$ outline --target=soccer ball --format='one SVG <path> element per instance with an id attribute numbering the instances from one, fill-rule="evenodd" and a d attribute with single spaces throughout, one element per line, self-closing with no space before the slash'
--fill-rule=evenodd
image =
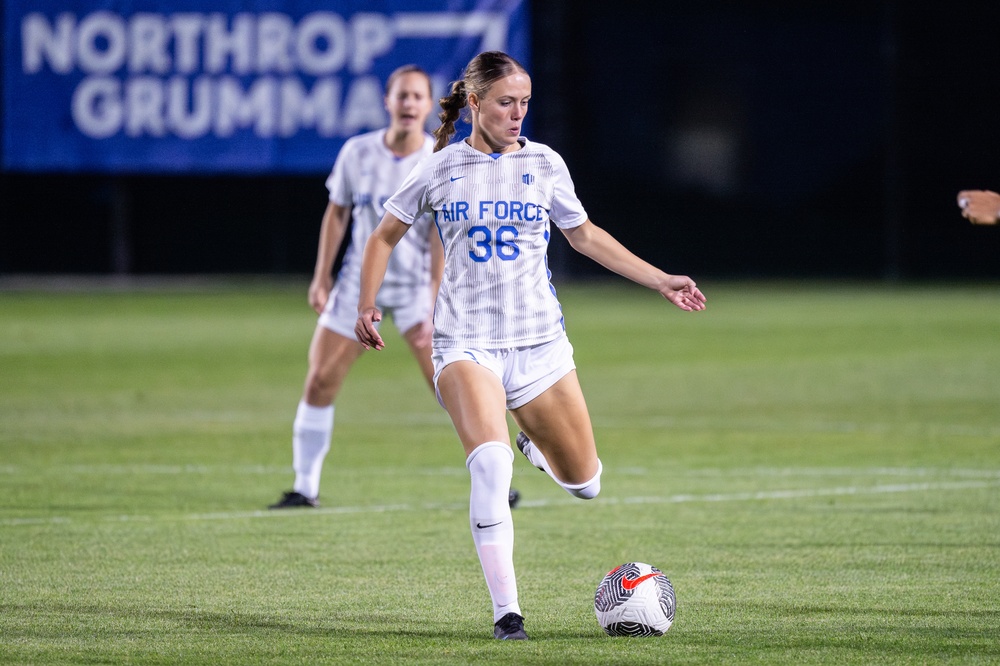
<path id="1" fill-rule="evenodd" d="M 594 603 L 597 620 L 607 634 L 613 636 L 662 636 L 673 623 L 676 603 L 675 594 L 671 583 L 661 570 L 654 566 L 639 562 L 628 562 L 608 572 L 597 588 Z"/>

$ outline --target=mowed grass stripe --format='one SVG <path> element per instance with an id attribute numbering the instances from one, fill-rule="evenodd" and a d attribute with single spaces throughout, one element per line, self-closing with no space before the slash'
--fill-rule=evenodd
<path id="1" fill-rule="evenodd" d="M 711 502 L 743 502 L 773 500 L 788 500 L 855 495 L 872 495 L 917 492 L 956 491 L 977 489 L 1000 488 L 1000 480 L 992 481 L 969 481 L 904 483 L 822 488 L 790 489 L 736 493 L 689 494 L 660 496 L 620 497 L 602 495 L 598 505 L 645 505 Z M 226 512 L 180 515 L 125 515 L 105 516 L 96 519 L 111 522 L 137 522 L 189 520 L 218 520 L 306 518 L 316 516 L 371 513 L 376 514 L 385 513 L 468 510 L 466 503 L 428 503 L 417 505 L 405 504 L 322 507 L 307 510 Z M 51 524 L 68 524 L 72 522 L 89 522 L 64 516 L 54 516 L 40 519 L 0 519 L 0 526 Z M 525 500 L 519 504 L 519 508 L 543 508 L 552 506 L 576 504 L 571 498 Z"/>

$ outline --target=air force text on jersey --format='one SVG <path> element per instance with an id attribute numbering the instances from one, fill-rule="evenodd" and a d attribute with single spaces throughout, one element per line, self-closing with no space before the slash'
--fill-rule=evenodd
<path id="1" fill-rule="evenodd" d="M 467 201 L 457 201 L 445 203 L 440 210 L 435 211 L 435 219 L 440 222 L 449 222 L 470 221 L 470 210 L 476 210 L 478 220 L 491 219 L 501 221 L 515 221 L 544 222 L 548 220 L 548 210 L 533 202 L 511 201 L 492 201 L 487 200 L 477 202 L 477 206 L 473 206 Z"/>
<path id="2" fill-rule="evenodd" d="M 506 222 L 492 228 L 484 224 L 471 225 L 467 231 L 467 237 L 473 242 L 473 247 L 468 253 L 469 259 L 480 264 L 490 261 L 494 257 L 503 261 L 511 261 L 517 259 L 522 252 L 517 242 L 521 232 L 509 222 L 522 222 L 547 223 L 549 212 L 539 204 L 514 200 L 482 200 L 472 203 L 462 200 L 447 203 L 439 210 L 435 212 L 435 223 L 439 226 L 443 223 L 471 222 L 470 213 L 474 215 L 478 213 L 477 221 Z"/>

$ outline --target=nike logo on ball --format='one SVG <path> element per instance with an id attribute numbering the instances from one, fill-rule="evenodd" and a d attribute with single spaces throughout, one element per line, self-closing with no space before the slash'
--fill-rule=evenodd
<path id="1" fill-rule="evenodd" d="M 500 521 L 492 524 L 484 525 L 483 525 L 477 522 L 476 527 L 479 529 L 484 529 L 499 525 L 504 521 Z"/>
<path id="2" fill-rule="evenodd" d="M 662 575 L 661 573 L 655 572 L 639 577 L 635 579 L 631 579 L 626 576 L 622 578 L 621 585 L 626 590 L 632 590 L 646 580 L 656 576 Z"/>

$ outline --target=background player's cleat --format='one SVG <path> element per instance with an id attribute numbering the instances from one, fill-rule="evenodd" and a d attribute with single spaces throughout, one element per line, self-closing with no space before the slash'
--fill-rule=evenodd
<path id="1" fill-rule="evenodd" d="M 525 640 L 529 639 L 524 630 L 523 623 L 524 617 L 512 612 L 505 615 L 495 623 L 494 634 L 495 638 L 501 640 Z"/>
<path id="2" fill-rule="evenodd" d="M 518 490 L 511 488 L 508 495 L 509 506 L 511 509 L 516 508 L 520 500 L 520 493 Z"/>
<path id="3" fill-rule="evenodd" d="M 284 493 L 281 499 L 276 503 L 269 505 L 268 509 L 280 509 L 302 507 L 310 507 L 314 508 L 319 506 L 318 498 L 309 498 L 295 491 L 289 491 Z"/>
<path id="4" fill-rule="evenodd" d="M 531 462 L 531 459 L 525 451 L 526 447 L 531 444 L 530 439 L 522 432 L 518 432 L 515 442 L 519 451 Z M 545 471 L 542 467 L 535 465 L 538 470 Z"/>

